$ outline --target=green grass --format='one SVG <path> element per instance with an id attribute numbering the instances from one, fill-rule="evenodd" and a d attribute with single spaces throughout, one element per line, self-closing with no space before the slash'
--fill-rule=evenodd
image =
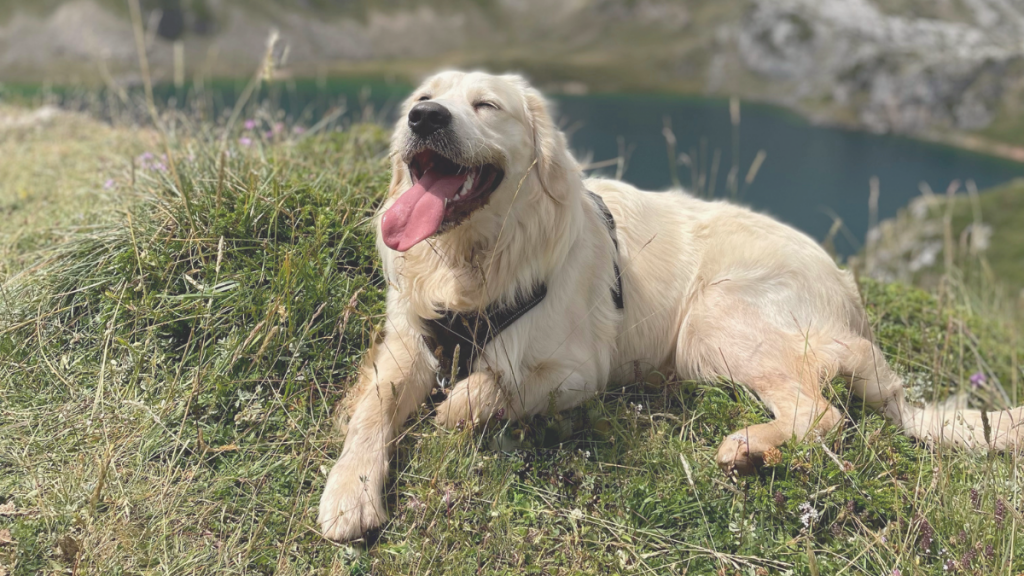
<path id="1" fill-rule="evenodd" d="M 944 195 L 917 199 L 911 208 L 901 210 L 897 216 L 882 223 L 877 240 L 866 249 L 865 259 L 869 273 L 903 279 L 922 286 L 937 287 L 947 278 L 947 262 L 953 265 L 953 276 L 967 285 L 973 293 L 1005 301 L 1024 314 L 1024 225 L 1024 180 L 1016 180 L 977 194 L 956 193 L 951 200 Z M 985 240 L 979 244 L 972 237 L 976 224 Z M 934 250 L 933 257 L 925 261 L 919 257 L 930 247 Z M 914 259 L 922 265 L 907 266 Z M 948 217 L 948 230 L 945 222 Z"/>
<path id="2" fill-rule="evenodd" d="M 34 251 L 78 227 L 96 224 L 99 208 L 109 211 L 120 206 L 125 200 L 123 190 L 103 185 L 132 158 L 157 141 L 156 136 L 147 130 L 117 130 L 79 114 L 59 113 L 47 118 L 12 106 L 0 104 L 0 235 L 0 283 L 28 263 L 39 257 Z"/>
<path id="3" fill-rule="evenodd" d="M 979 194 L 976 205 L 967 195 L 957 197 L 952 214 L 952 231 L 958 240 L 966 228 L 977 220 L 991 226 L 992 234 L 988 247 L 983 254 L 986 264 L 998 279 L 1003 281 L 1016 290 L 1024 290 L 1024 217 L 1024 180 L 1017 180 Z M 961 257 L 964 267 L 970 267 L 970 259 Z"/>
<path id="4" fill-rule="evenodd" d="M 0 537 L 8 529 L 15 544 L 0 545 L 0 566 L 9 573 L 150 574 L 795 574 L 1015 574 L 1023 569 L 1021 463 L 1011 454 L 983 456 L 927 448 L 909 440 L 849 396 L 840 380 L 829 391 L 849 415 L 848 425 L 815 444 L 785 445 L 778 463 L 747 479 L 726 479 L 713 462 L 722 435 L 767 417 L 766 410 L 737 385 L 675 382 L 664 385 L 631 384 L 570 412 L 540 416 L 502 429 L 450 433 L 435 426 L 425 405 L 400 443 L 388 489 L 393 519 L 371 545 L 339 546 L 318 537 L 315 510 L 327 471 L 342 447 L 330 419 L 353 377 L 355 364 L 381 325 L 384 291 L 367 221 L 388 182 L 385 131 L 377 126 L 356 126 L 345 131 L 240 147 L 233 136 L 223 154 L 212 129 L 181 130 L 172 148 L 178 175 L 137 162 L 133 181 L 130 156 L 108 164 L 101 178 L 114 177 L 118 210 L 97 210 L 89 226 L 37 232 L 29 251 L 9 247 L 0 308 L 0 506 Z M 1021 346 L 1010 323 L 972 310 L 971 299 L 864 281 L 864 297 L 883 348 L 921 397 L 966 389 L 969 375 L 982 370 L 990 382 L 973 400 L 1000 406 L 1002 391 L 1019 398 Z M 970 560 L 951 572 L 944 562 Z"/>

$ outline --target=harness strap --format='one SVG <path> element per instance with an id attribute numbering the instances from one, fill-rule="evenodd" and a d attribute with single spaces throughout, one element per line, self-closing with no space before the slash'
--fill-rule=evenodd
<path id="1" fill-rule="evenodd" d="M 456 367 L 456 379 L 464 378 L 469 375 L 472 366 L 486 345 L 505 329 L 535 307 L 547 296 L 547 285 L 541 282 L 527 295 L 519 295 L 511 306 L 503 307 L 493 304 L 482 312 L 469 312 L 441 311 L 440 318 L 423 320 L 427 333 L 423 335 L 424 342 L 439 362 L 438 377 L 446 380 Z M 614 218 L 601 197 L 590 191 L 585 191 L 604 221 L 617 253 L 618 245 Z M 613 262 L 615 284 L 610 288 L 612 299 L 617 309 L 624 309 L 622 282 L 616 256 Z"/>
<path id="2" fill-rule="evenodd" d="M 618 252 L 618 245 L 615 220 L 611 212 L 601 197 L 593 192 L 589 190 L 585 192 L 594 204 L 604 221 L 612 240 L 617 254 Z M 622 283 L 621 275 L 616 256 L 613 265 L 615 279 L 615 283 L 611 288 L 612 299 L 615 304 L 617 309 L 624 309 L 624 305 Z"/>
<path id="3" fill-rule="evenodd" d="M 463 378 L 469 375 L 473 363 L 487 344 L 506 328 L 539 304 L 547 295 L 547 286 L 542 283 L 536 286 L 530 294 L 525 297 L 517 297 L 512 306 L 502 308 L 493 303 L 483 313 L 444 311 L 441 317 L 424 321 L 429 334 L 423 337 L 428 348 L 439 361 L 439 377 L 444 378 L 452 374 L 456 346 L 459 350 L 457 373 L 456 378 Z"/>

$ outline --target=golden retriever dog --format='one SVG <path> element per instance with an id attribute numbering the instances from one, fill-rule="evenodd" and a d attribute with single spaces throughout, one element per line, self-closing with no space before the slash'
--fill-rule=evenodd
<path id="1" fill-rule="evenodd" d="M 726 202 L 700 200 L 681 191 L 651 193 L 612 179 L 584 179 L 541 94 L 520 77 L 446 71 L 426 80 L 405 103 L 392 140 L 393 173 L 388 195 L 376 218 L 377 242 L 388 287 L 383 339 L 368 353 L 359 381 L 347 398 L 348 432 L 341 455 L 328 475 L 317 518 L 327 539 L 354 540 L 387 521 L 384 492 L 391 450 L 402 426 L 438 385 L 454 375 L 446 400 L 436 407 L 436 422 L 449 428 L 572 408 L 602 392 L 611 383 L 632 381 L 636 365 L 648 372 L 709 381 L 727 377 L 750 388 L 774 414 L 774 421 L 737 430 L 722 440 L 716 460 L 725 472 L 752 472 L 765 451 L 789 440 L 812 440 L 841 423 L 844 415 L 821 395 L 822 385 L 838 374 L 847 377 L 854 392 L 910 435 L 929 442 L 1001 449 L 1020 445 L 1022 408 L 989 414 L 990 433 L 986 442 L 981 411 L 914 406 L 905 401 L 901 379 L 890 369 L 873 339 L 854 279 L 808 236 L 771 218 Z"/>

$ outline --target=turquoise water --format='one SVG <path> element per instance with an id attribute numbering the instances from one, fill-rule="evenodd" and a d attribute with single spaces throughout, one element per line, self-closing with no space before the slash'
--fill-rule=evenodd
<path id="1" fill-rule="evenodd" d="M 705 195 L 734 198 L 802 229 L 819 241 L 826 237 L 838 216 L 844 225 L 835 240 L 837 251 L 846 255 L 858 250 L 868 228 L 869 180 L 876 176 L 880 182 L 879 218 L 891 217 L 919 193 L 923 182 L 937 192 L 945 191 L 952 180 L 973 180 L 981 190 L 1024 175 L 1024 164 L 909 138 L 816 126 L 778 107 L 742 102 L 739 127 L 731 123 L 729 102 L 725 99 L 643 94 L 556 96 L 558 122 L 570 136 L 571 145 L 579 158 L 589 158 L 598 163 L 616 158 L 622 150 L 629 155 L 622 178 L 644 189 L 665 190 L 673 183 L 663 128 L 668 120 L 677 141 L 675 153 L 690 156 L 690 167 L 679 161 L 676 171 L 678 182 Z M 343 103 L 347 119 L 393 122 L 395 107 L 412 88 L 398 83 L 332 79 L 276 83 L 261 90 L 253 100 L 284 111 L 291 120 L 310 126 Z M 240 82 L 208 82 L 200 99 L 191 88 L 157 87 L 156 96 L 163 104 L 181 107 L 180 103 L 201 101 L 206 114 L 226 116 L 245 86 Z M 765 158 L 752 183 L 744 181 L 755 158 L 762 150 Z M 736 156 L 737 186 L 728 185 Z M 608 166 L 600 172 L 615 175 L 617 166 Z"/>
<path id="2" fill-rule="evenodd" d="M 559 98 L 562 113 L 570 123 L 579 123 L 580 128 L 572 133 L 573 148 L 592 150 L 595 161 L 618 155 L 619 138 L 633 149 L 623 178 L 645 189 L 666 189 L 671 181 L 663 129 L 665 117 L 670 118 L 679 152 L 692 156 L 696 171 L 680 165 L 677 176 L 684 186 L 692 187 L 693 173 L 704 174 L 709 185 L 716 150 L 721 151 L 715 189 L 716 197 L 730 197 L 724 182 L 733 165 L 735 133 L 738 132 L 738 200 L 804 230 L 819 241 L 827 236 L 836 216 L 842 219 L 844 227 L 835 239 L 836 250 L 846 255 L 858 250 L 868 229 L 870 178 L 879 178 L 879 218 L 891 217 L 919 193 L 922 182 L 942 194 L 953 180 L 973 180 L 981 190 L 1024 175 L 1024 164 L 937 144 L 902 137 L 815 126 L 792 113 L 770 106 L 742 103 L 738 130 L 734 132 L 727 100 L 640 95 L 597 95 Z M 743 181 L 759 151 L 764 151 L 765 159 L 749 187 Z"/>

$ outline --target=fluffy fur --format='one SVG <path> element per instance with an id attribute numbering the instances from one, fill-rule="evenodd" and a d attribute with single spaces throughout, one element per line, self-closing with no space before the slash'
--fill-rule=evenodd
<path id="1" fill-rule="evenodd" d="M 457 382 L 437 411 L 437 422 L 447 427 L 499 417 L 522 418 L 555 406 L 562 410 L 579 404 L 614 383 L 634 377 L 634 366 L 687 379 L 731 378 L 749 387 L 773 411 L 775 421 L 738 430 L 723 440 L 716 459 L 724 471 L 750 472 L 766 449 L 821 434 L 842 422 L 842 414 L 821 396 L 822 383 L 838 374 L 849 378 L 853 391 L 915 438 L 967 447 L 1011 448 L 1022 444 L 1022 408 L 989 414 L 990 442 L 986 443 L 980 411 L 910 406 L 904 399 L 902 383 L 874 343 L 855 283 L 811 238 L 766 216 L 729 203 L 702 201 L 683 192 L 649 193 L 617 181 L 583 178 L 540 94 L 519 77 L 447 71 L 429 79 L 406 101 L 405 113 L 420 99 L 431 99 L 450 109 L 461 163 L 498 163 L 507 177 L 485 205 L 460 224 L 399 253 L 385 247 L 378 233 L 378 247 L 389 286 L 384 339 L 367 356 L 360 380 L 350 396 L 348 433 L 341 456 L 331 471 L 320 503 L 319 520 L 326 538 L 352 540 L 386 522 L 383 492 L 392 444 L 404 422 L 426 398 L 435 381 L 436 361 L 422 341 L 423 319 L 436 318 L 440 309 L 471 311 L 510 300 L 539 281 L 548 283 L 547 299 L 491 341 L 467 378 Z M 393 136 L 393 179 L 381 215 L 412 183 L 407 165 L 411 136 L 403 114 Z M 617 253 L 599 215 L 583 193 L 588 189 L 603 197 L 619 228 Z M 615 257 L 622 272 L 625 309 L 617 311 L 609 295 Z M 473 106 L 483 98 L 497 108 Z"/>

